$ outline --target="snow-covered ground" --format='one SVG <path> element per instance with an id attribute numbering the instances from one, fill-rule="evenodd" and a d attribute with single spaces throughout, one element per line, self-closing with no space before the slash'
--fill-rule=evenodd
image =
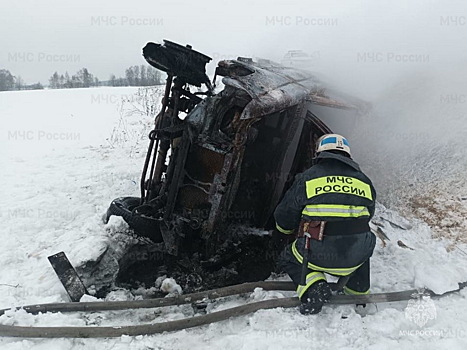
<path id="1" fill-rule="evenodd" d="M 0 217 L 1 221 L 0 286 L 0 308 L 36 303 L 67 302 L 68 298 L 46 257 L 64 250 L 75 267 L 97 256 L 113 241 L 126 236 L 126 224 L 116 217 L 106 225 L 100 220 L 112 199 L 124 195 L 138 195 L 140 174 L 147 146 L 147 135 L 152 124 L 153 111 L 141 101 L 149 101 L 148 92 L 134 88 L 98 88 L 91 89 L 0 92 L 0 116 L 2 125 L 0 137 L 1 177 Z M 379 304 L 377 313 L 363 317 L 350 306 L 326 306 L 321 314 L 307 317 L 300 315 L 296 309 L 263 310 L 250 315 L 199 328 L 166 334 L 112 339 L 55 339 L 49 340 L 0 338 L 0 349 L 282 349 L 286 348 L 309 349 L 465 349 L 467 345 L 467 290 L 434 300 L 436 317 L 420 327 L 406 316 L 407 302 Z M 467 281 L 467 247 L 462 241 L 454 245 L 450 238 L 434 237 L 431 228 L 422 220 L 410 219 L 410 229 L 397 228 L 388 222 L 406 223 L 406 219 L 380 205 L 375 219 L 390 239 L 385 248 L 379 240 L 372 261 L 372 292 L 381 292 L 426 287 L 440 293 L 457 288 L 457 282 Z M 88 314 L 48 314 L 33 316 L 21 311 L 10 312 L 0 317 L 1 324 L 57 326 L 118 325 L 174 320 L 194 315 L 190 306 L 159 309 Z M 208 311 L 220 310 L 245 303 L 289 294 L 257 290 L 248 298 L 232 297 L 209 306 Z M 412 249 L 402 248 L 396 243 L 400 240 Z M 160 99 L 160 89 L 156 89 L 154 100 Z M 126 298 L 121 292 L 112 298 Z M 365 156 L 361 151 L 356 158 Z"/>

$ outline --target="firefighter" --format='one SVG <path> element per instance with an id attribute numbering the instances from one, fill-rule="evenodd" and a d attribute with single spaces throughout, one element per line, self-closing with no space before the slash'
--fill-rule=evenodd
<path id="1" fill-rule="evenodd" d="M 279 258 L 279 268 L 288 273 L 297 288 L 297 294 L 301 301 L 300 312 L 304 314 L 315 314 L 320 312 L 324 303 L 331 297 L 331 289 L 326 280 L 325 273 L 339 277 L 350 276 L 343 293 L 357 295 L 368 294 L 370 286 L 370 268 L 369 259 L 375 247 L 376 239 L 370 230 L 369 222 L 374 213 L 376 193 L 371 181 L 360 169 L 359 165 L 352 160 L 349 144 L 346 138 L 337 134 L 325 134 L 318 139 L 313 166 L 304 172 L 297 175 L 293 184 L 275 210 L 276 229 L 273 233 L 273 240 L 285 242 L 298 230 L 297 238 L 283 250 Z M 305 236 L 309 236 L 309 250 L 305 250 Z M 305 252 L 308 258 L 308 264 L 302 264 Z"/>

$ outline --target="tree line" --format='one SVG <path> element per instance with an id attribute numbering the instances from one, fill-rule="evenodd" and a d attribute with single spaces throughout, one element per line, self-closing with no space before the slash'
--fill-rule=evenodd
<path id="1" fill-rule="evenodd" d="M 52 89 L 79 88 L 86 88 L 98 86 L 150 86 L 162 84 L 162 76 L 161 72 L 153 68 L 143 65 L 137 66 L 126 68 L 124 77 L 116 77 L 113 73 L 107 81 L 101 81 L 85 68 L 80 69 L 77 73 L 70 76 L 68 72 L 61 74 L 55 71 L 49 79 L 49 83 L 48 87 Z M 42 89 L 45 87 L 40 83 L 26 85 L 20 76 L 15 76 L 9 71 L 5 69 L 0 69 L 0 91 Z"/>
<path id="2" fill-rule="evenodd" d="M 75 75 L 69 76 L 67 71 L 65 75 L 55 72 L 49 80 L 49 88 L 86 88 L 94 86 L 150 86 L 162 84 L 162 79 L 161 72 L 155 69 L 146 67 L 144 64 L 139 66 L 132 66 L 126 69 L 124 77 L 116 77 L 113 73 L 110 77 L 108 81 L 99 81 L 97 77 L 94 77 L 85 67 L 78 71 Z"/>
<path id="3" fill-rule="evenodd" d="M 40 82 L 33 84 L 26 85 L 21 77 L 12 75 L 11 72 L 5 69 L 0 69 L 0 91 L 22 90 L 26 90 L 43 89 L 43 87 Z"/>
<path id="4" fill-rule="evenodd" d="M 67 71 L 64 76 L 64 74 L 59 74 L 56 71 L 49 79 L 49 88 L 55 89 L 74 88 L 88 88 L 94 86 L 99 86 L 99 80 L 90 73 L 87 68 L 82 68 L 75 74 L 70 77 Z"/>
<path id="5" fill-rule="evenodd" d="M 117 78 L 116 76 L 112 74 L 108 82 L 108 86 L 149 86 L 158 85 L 162 84 L 162 75 L 160 71 L 151 67 L 148 67 L 144 65 L 138 66 L 132 66 L 125 70 L 125 77 L 121 77 Z"/>

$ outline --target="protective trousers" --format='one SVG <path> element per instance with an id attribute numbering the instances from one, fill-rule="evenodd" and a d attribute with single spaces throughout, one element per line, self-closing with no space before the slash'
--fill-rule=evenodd
<path id="1" fill-rule="evenodd" d="M 312 240 L 310 252 L 308 258 L 308 270 L 305 286 L 300 285 L 302 272 L 302 265 L 304 250 L 304 238 L 299 238 L 291 244 L 287 246 L 281 254 L 278 262 L 279 268 L 287 273 L 297 287 L 297 293 L 300 299 L 310 287 L 315 283 L 321 280 L 326 280 L 324 273 L 339 277 L 351 275 L 344 289 L 345 294 L 368 294 L 370 287 L 370 266 L 369 259 L 372 254 L 376 241 L 375 236 L 370 232 L 355 235 L 337 236 L 332 236 L 326 237 L 321 241 Z"/>

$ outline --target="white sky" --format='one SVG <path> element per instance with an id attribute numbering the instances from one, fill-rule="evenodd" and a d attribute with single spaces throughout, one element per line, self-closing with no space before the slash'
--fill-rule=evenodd
<path id="1" fill-rule="evenodd" d="M 165 39 L 187 44 L 217 60 L 235 57 L 239 55 L 271 58 L 279 61 L 288 50 L 301 49 L 319 58 L 314 69 L 352 84 L 359 79 L 359 85 L 390 77 L 401 72 L 453 64 L 457 61 L 467 62 L 467 1 L 458 0 L 437 1 L 431 0 L 360 0 L 224 1 L 152 0 L 114 1 L 0 0 L 0 68 L 7 68 L 15 75 L 19 75 L 28 83 L 39 81 L 45 84 L 54 71 L 74 73 L 84 66 L 101 80 L 107 80 L 110 74 L 122 75 L 129 65 L 145 64 L 140 51 L 148 41 L 159 42 Z M 397 62 L 399 55 L 427 56 L 426 62 Z M 378 62 L 361 59 L 367 52 L 377 54 Z M 309 24 L 323 19 L 334 21 L 332 25 Z M 441 22 L 445 16 L 451 16 L 450 22 Z M 210 62 L 209 71 L 214 69 L 215 63 Z M 144 21 L 140 24 L 130 24 L 130 21 Z M 154 18 L 154 24 L 146 23 Z"/>

